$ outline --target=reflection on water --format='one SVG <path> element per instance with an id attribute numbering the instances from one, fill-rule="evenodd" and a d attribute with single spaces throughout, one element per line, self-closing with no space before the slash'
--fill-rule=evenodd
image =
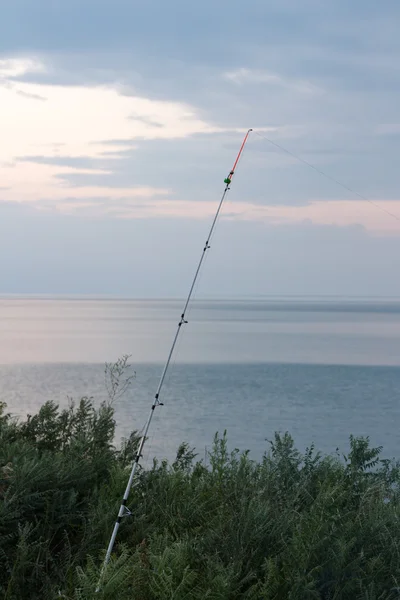
<path id="1" fill-rule="evenodd" d="M 373 443 L 384 445 L 386 456 L 399 456 L 400 322 L 400 302 L 342 302 L 278 301 L 251 302 L 197 302 L 189 313 L 189 319 L 167 380 L 164 396 L 165 406 L 157 410 L 146 453 L 148 461 L 153 454 L 171 456 L 178 443 L 185 440 L 197 447 L 201 456 L 211 443 L 214 431 L 227 429 L 232 444 L 260 455 L 275 430 L 289 430 L 302 448 L 314 441 L 321 450 L 331 452 L 338 446 L 345 448 L 349 434 L 370 435 Z M 0 400 L 6 401 L 13 412 L 20 415 L 35 412 L 43 401 L 51 399 L 65 405 L 68 397 L 94 396 L 97 402 L 105 397 L 103 364 L 127 352 L 138 374 L 132 390 L 116 406 L 119 435 L 126 435 L 133 429 L 141 429 L 146 418 L 181 310 L 182 303 L 175 301 L 81 300 L 12 299 L 4 297 L 0 302 Z"/>
<path id="2" fill-rule="evenodd" d="M 189 324 L 185 327 L 177 356 L 178 362 L 211 363 L 277 362 L 282 363 L 400 365 L 400 302 L 342 302 L 279 301 L 246 302 L 196 302 L 188 314 Z M 125 353 L 131 354 L 134 363 L 164 362 L 182 307 L 182 302 L 174 301 L 5 299 L 0 301 L 0 364 L 63 362 L 105 363 Z"/>

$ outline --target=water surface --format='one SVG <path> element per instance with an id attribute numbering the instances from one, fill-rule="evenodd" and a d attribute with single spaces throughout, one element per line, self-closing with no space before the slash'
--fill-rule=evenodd
<path id="1" fill-rule="evenodd" d="M 290 431 L 301 448 L 314 441 L 319 449 L 330 452 L 339 446 L 345 450 L 348 434 L 370 435 L 373 443 L 384 445 L 386 456 L 399 456 L 400 322 L 400 303 L 395 301 L 305 300 L 272 299 L 260 301 L 198 301 L 192 309 L 168 377 L 164 395 L 165 407 L 158 408 L 147 454 L 171 455 L 179 442 L 185 440 L 196 446 L 201 454 L 210 445 L 214 431 L 227 429 L 232 444 L 260 455 L 275 430 Z M 141 428 L 148 412 L 182 307 L 182 301 L 75 299 L 2 298 L 0 303 L 0 397 L 14 413 L 22 415 L 36 410 L 44 400 L 52 399 L 64 405 L 69 397 L 94 396 L 97 402 L 105 397 L 103 362 L 111 362 L 124 353 L 131 354 L 137 377 L 130 392 L 118 402 L 116 409 L 119 435 Z"/>

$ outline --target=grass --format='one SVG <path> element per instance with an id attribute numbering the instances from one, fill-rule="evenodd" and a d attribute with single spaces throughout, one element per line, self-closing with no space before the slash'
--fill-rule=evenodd
<path id="1" fill-rule="evenodd" d="M 139 471 L 128 505 L 134 515 L 123 519 L 116 546 L 100 592 L 94 593 L 104 556 L 138 441 L 136 431 L 117 448 L 115 444 L 114 402 L 131 381 L 126 375 L 127 357 L 108 368 L 109 401 L 96 408 L 92 399 L 86 398 L 62 411 L 52 402 L 44 404 L 37 414 L 19 422 L 11 417 L 3 404 L 0 411 L 0 597 L 6 600 L 67 599 L 119 600 L 192 599 L 233 600 L 237 598 L 262 600 L 343 599 L 386 600 L 400 598 L 400 473 L 398 464 L 380 459 L 381 448 L 371 448 L 367 438 L 351 438 L 348 455 L 322 456 L 312 447 L 300 454 L 289 434 L 275 435 L 261 461 L 252 461 L 247 452 L 228 451 L 226 435 L 216 437 L 206 466 L 186 443 L 179 446 L 175 462 L 155 462 L 151 469 Z"/>

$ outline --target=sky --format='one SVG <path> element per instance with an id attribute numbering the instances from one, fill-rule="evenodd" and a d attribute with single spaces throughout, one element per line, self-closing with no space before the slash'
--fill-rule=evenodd
<path id="1" fill-rule="evenodd" d="M 400 296 L 400 36 L 400 5 L 397 0 L 356 0 L 250 0 L 246 2 L 162 0 L 14 0 L 1 7 L 0 40 L 0 294 L 107 295 L 137 297 L 180 297 L 185 295 L 230 169 L 247 128 L 254 128 L 231 187 L 198 288 L 198 296 L 315 295 Z M 294 157 L 301 158 L 345 186 L 324 177 Z M 288 150 L 287 154 L 265 138 Z"/>

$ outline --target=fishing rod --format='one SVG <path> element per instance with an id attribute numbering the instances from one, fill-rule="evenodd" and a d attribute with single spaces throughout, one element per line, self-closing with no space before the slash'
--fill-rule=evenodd
<path id="1" fill-rule="evenodd" d="M 99 592 L 101 582 L 112 553 L 119 527 L 123 518 L 132 514 L 127 506 L 127 502 L 135 474 L 139 465 L 143 450 L 154 413 L 157 406 L 162 406 L 163 404 L 160 400 L 160 396 L 176 345 L 183 325 L 189 323 L 186 319 L 186 313 L 191 300 L 196 283 L 206 254 L 210 247 L 210 241 L 223 205 L 226 196 L 247 141 L 250 134 L 253 130 L 249 129 L 245 136 L 233 166 L 229 174 L 224 180 L 225 188 L 221 198 L 199 260 L 180 319 L 177 328 L 165 365 L 161 375 L 155 397 L 141 437 L 128 482 L 123 497 L 104 560 L 97 589 Z"/>

